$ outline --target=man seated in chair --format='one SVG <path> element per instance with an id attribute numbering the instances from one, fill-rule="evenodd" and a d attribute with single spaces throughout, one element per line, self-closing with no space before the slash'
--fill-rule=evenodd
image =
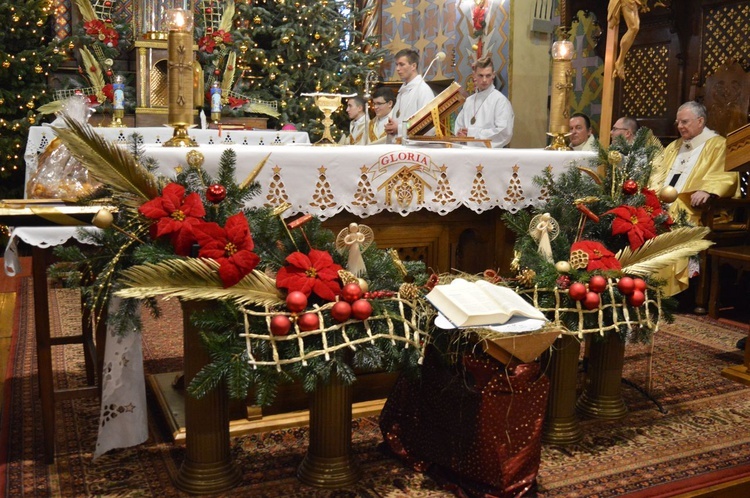
<path id="1" fill-rule="evenodd" d="M 512 138 L 514 119 L 514 113 L 510 101 L 499 91 L 494 86 L 495 73 L 492 59 L 488 57 L 477 60 L 473 66 L 473 77 L 475 88 L 475 93 L 467 98 L 461 110 L 456 119 L 454 128 L 456 136 L 490 140 L 493 147 L 503 147 L 509 143 Z M 469 143 L 469 145 L 484 146 L 480 143 Z"/>
<path id="2" fill-rule="evenodd" d="M 657 191 L 666 186 L 673 186 L 678 192 L 678 197 L 670 207 L 670 212 L 675 219 L 681 209 L 687 213 L 689 222 L 700 225 L 700 210 L 711 197 L 732 197 L 737 193 L 738 173 L 725 171 L 726 139 L 706 127 L 706 108 L 701 104 L 691 100 L 680 106 L 677 112 L 675 121 L 680 137 L 668 145 L 660 156 L 654 159 L 650 180 L 650 186 Z"/>
<path id="3" fill-rule="evenodd" d="M 635 136 L 639 128 L 636 119 L 629 116 L 623 116 L 616 121 L 611 130 L 610 135 L 614 141 L 614 137 L 622 136 L 628 144 L 632 144 L 635 139 Z"/>
<path id="4" fill-rule="evenodd" d="M 676 220 L 682 210 L 686 213 L 688 221 L 696 225 L 701 225 L 701 209 L 711 197 L 731 197 L 736 194 L 738 185 L 738 173 L 725 171 L 726 139 L 706 127 L 706 109 L 702 104 L 690 100 L 678 108 L 675 121 L 680 137 L 665 148 L 664 152 L 654 159 L 650 178 L 649 187 L 657 191 L 667 186 L 674 187 L 679 194 L 670 207 L 670 215 Z M 683 263 L 676 264 L 669 275 L 663 274 L 659 276 L 668 279 L 667 295 L 673 295 L 687 288 L 688 278 L 699 273 L 699 267 L 691 267 L 686 259 Z"/>
<path id="5" fill-rule="evenodd" d="M 599 151 L 599 143 L 594 134 L 590 119 L 588 115 L 581 113 L 574 113 L 569 120 L 569 128 L 570 134 L 569 139 L 571 149 L 578 151 Z"/>

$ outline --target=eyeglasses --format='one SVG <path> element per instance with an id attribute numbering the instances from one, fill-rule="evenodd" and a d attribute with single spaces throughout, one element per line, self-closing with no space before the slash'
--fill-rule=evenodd
<path id="1" fill-rule="evenodd" d="M 611 130 L 612 132 L 617 131 L 626 131 L 629 129 L 625 128 L 618 127 L 614 127 Z"/>
<path id="2" fill-rule="evenodd" d="M 385 105 L 388 103 L 386 102 L 374 102 L 373 100 L 372 105 L 376 107 Z"/>
<path id="3" fill-rule="evenodd" d="M 702 118 L 698 117 L 700 118 L 687 119 L 677 120 L 673 123 L 677 126 L 685 126 L 689 124 L 691 122 Z"/>

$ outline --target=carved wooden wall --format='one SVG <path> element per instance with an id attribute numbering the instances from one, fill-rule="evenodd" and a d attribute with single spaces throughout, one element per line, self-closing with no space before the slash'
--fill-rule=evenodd
<path id="1" fill-rule="evenodd" d="M 626 59 L 627 80 L 617 82 L 613 114 L 615 118 L 627 114 L 636 117 L 640 123 L 652 129 L 657 136 L 666 142 L 677 136 L 673 121 L 678 106 L 690 98 L 691 84 L 703 86 L 707 77 L 729 59 L 737 60 L 746 71 L 750 71 L 750 0 L 672 0 L 663 2 L 667 8 L 655 8 L 650 12 L 641 15 L 640 31 Z M 579 10 L 591 11 L 596 15 L 603 30 L 606 30 L 607 0 L 574 0 L 566 3 L 573 14 Z M 600 57 L 604 57 L 605 36 L 601 36 L 598 49 Z M 621 27 L 621 36 L 625 29 L 624 23 Z"/>

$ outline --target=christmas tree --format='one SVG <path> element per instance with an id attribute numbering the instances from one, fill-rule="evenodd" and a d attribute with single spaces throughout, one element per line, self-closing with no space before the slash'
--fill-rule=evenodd
<path id="1" fill-rule="evenodd" d="M 24 178 L 24 154 L 29 127 L 37 121 L 36 108 L 52 99 L 47 90 L 47 76 L 62 62 L 62 57 L 49 43 L 52 38 L 51 27 L 53 8 L 51 0 L 25 0 L 17 2 L 4 2 L 0 4 L 0 16 L 4 25 L 0 33 L 0 175 L 2 182 L 0 193 L 3 198 L 22 197 Z"/>
<path id="2" fill-rule="evenodd" d="M 231 28 L 229 33 L 221 29 L 219 9 L 226 9 L 230 3 L 204 0 L 197 5 L 202 14 L 196 17 L 196 37 L 199 41 L 199 53 L 206 77 L 206 89 L 215 81 L 232 77 L 232 88 L 235 93 L 251 99 L 279 102 L 278 123 L 293 123 L 314 136 L 322 134 L 322 127 L 319 122 L 322 114 L 315 106 L 312 98 L 300 96 L 304 93 L 321 92 L 349 94 L 362 93 L 367 72 L 379 70 L 385 51 L 379 48 L 375 37 L 365 38 L 359 29 L 358 22 L 369 13 L 357 9 L 350 3 L 337 0 L 314 2 L 302 2 L 295 0 L 277 0 L 238 3 L 232 7 L 235 11 Z M 333 117 L 341 122 L 348 122 L 342 111 Z"/>

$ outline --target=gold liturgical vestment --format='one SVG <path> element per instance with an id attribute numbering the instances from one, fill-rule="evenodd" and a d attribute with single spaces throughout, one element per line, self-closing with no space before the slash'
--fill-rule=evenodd
<path id="1" fill-rule="evenodd" d="M 689 221 L 700 226 L 701 209 L 692 207 L 690 200 L 691 195 L 696 191 L 701 190 L 722 197 L 732 197 L 736 193 L 738 185 L 738 173 L 725 171 L 726 146 L 726 139 L 720 136 L 714 136 L 706 141 L 692 169 L 688 172 L 685 182 L 677 198 L 671 205 L 669 211 L 672 218 L 676 219 L 680 210 L 687 211 Z M 656 191 L 665 186 L 669 172 L 683 144 L 683 139 L 678 139 L 668 145 L 662 154 L 654 160 L 650 181 L 650 187 Z M 663 290 L 668 297 L 688 288 L 688 258 L 658 273 L 655 277 L 666 280 L 667 284 Z"/>

